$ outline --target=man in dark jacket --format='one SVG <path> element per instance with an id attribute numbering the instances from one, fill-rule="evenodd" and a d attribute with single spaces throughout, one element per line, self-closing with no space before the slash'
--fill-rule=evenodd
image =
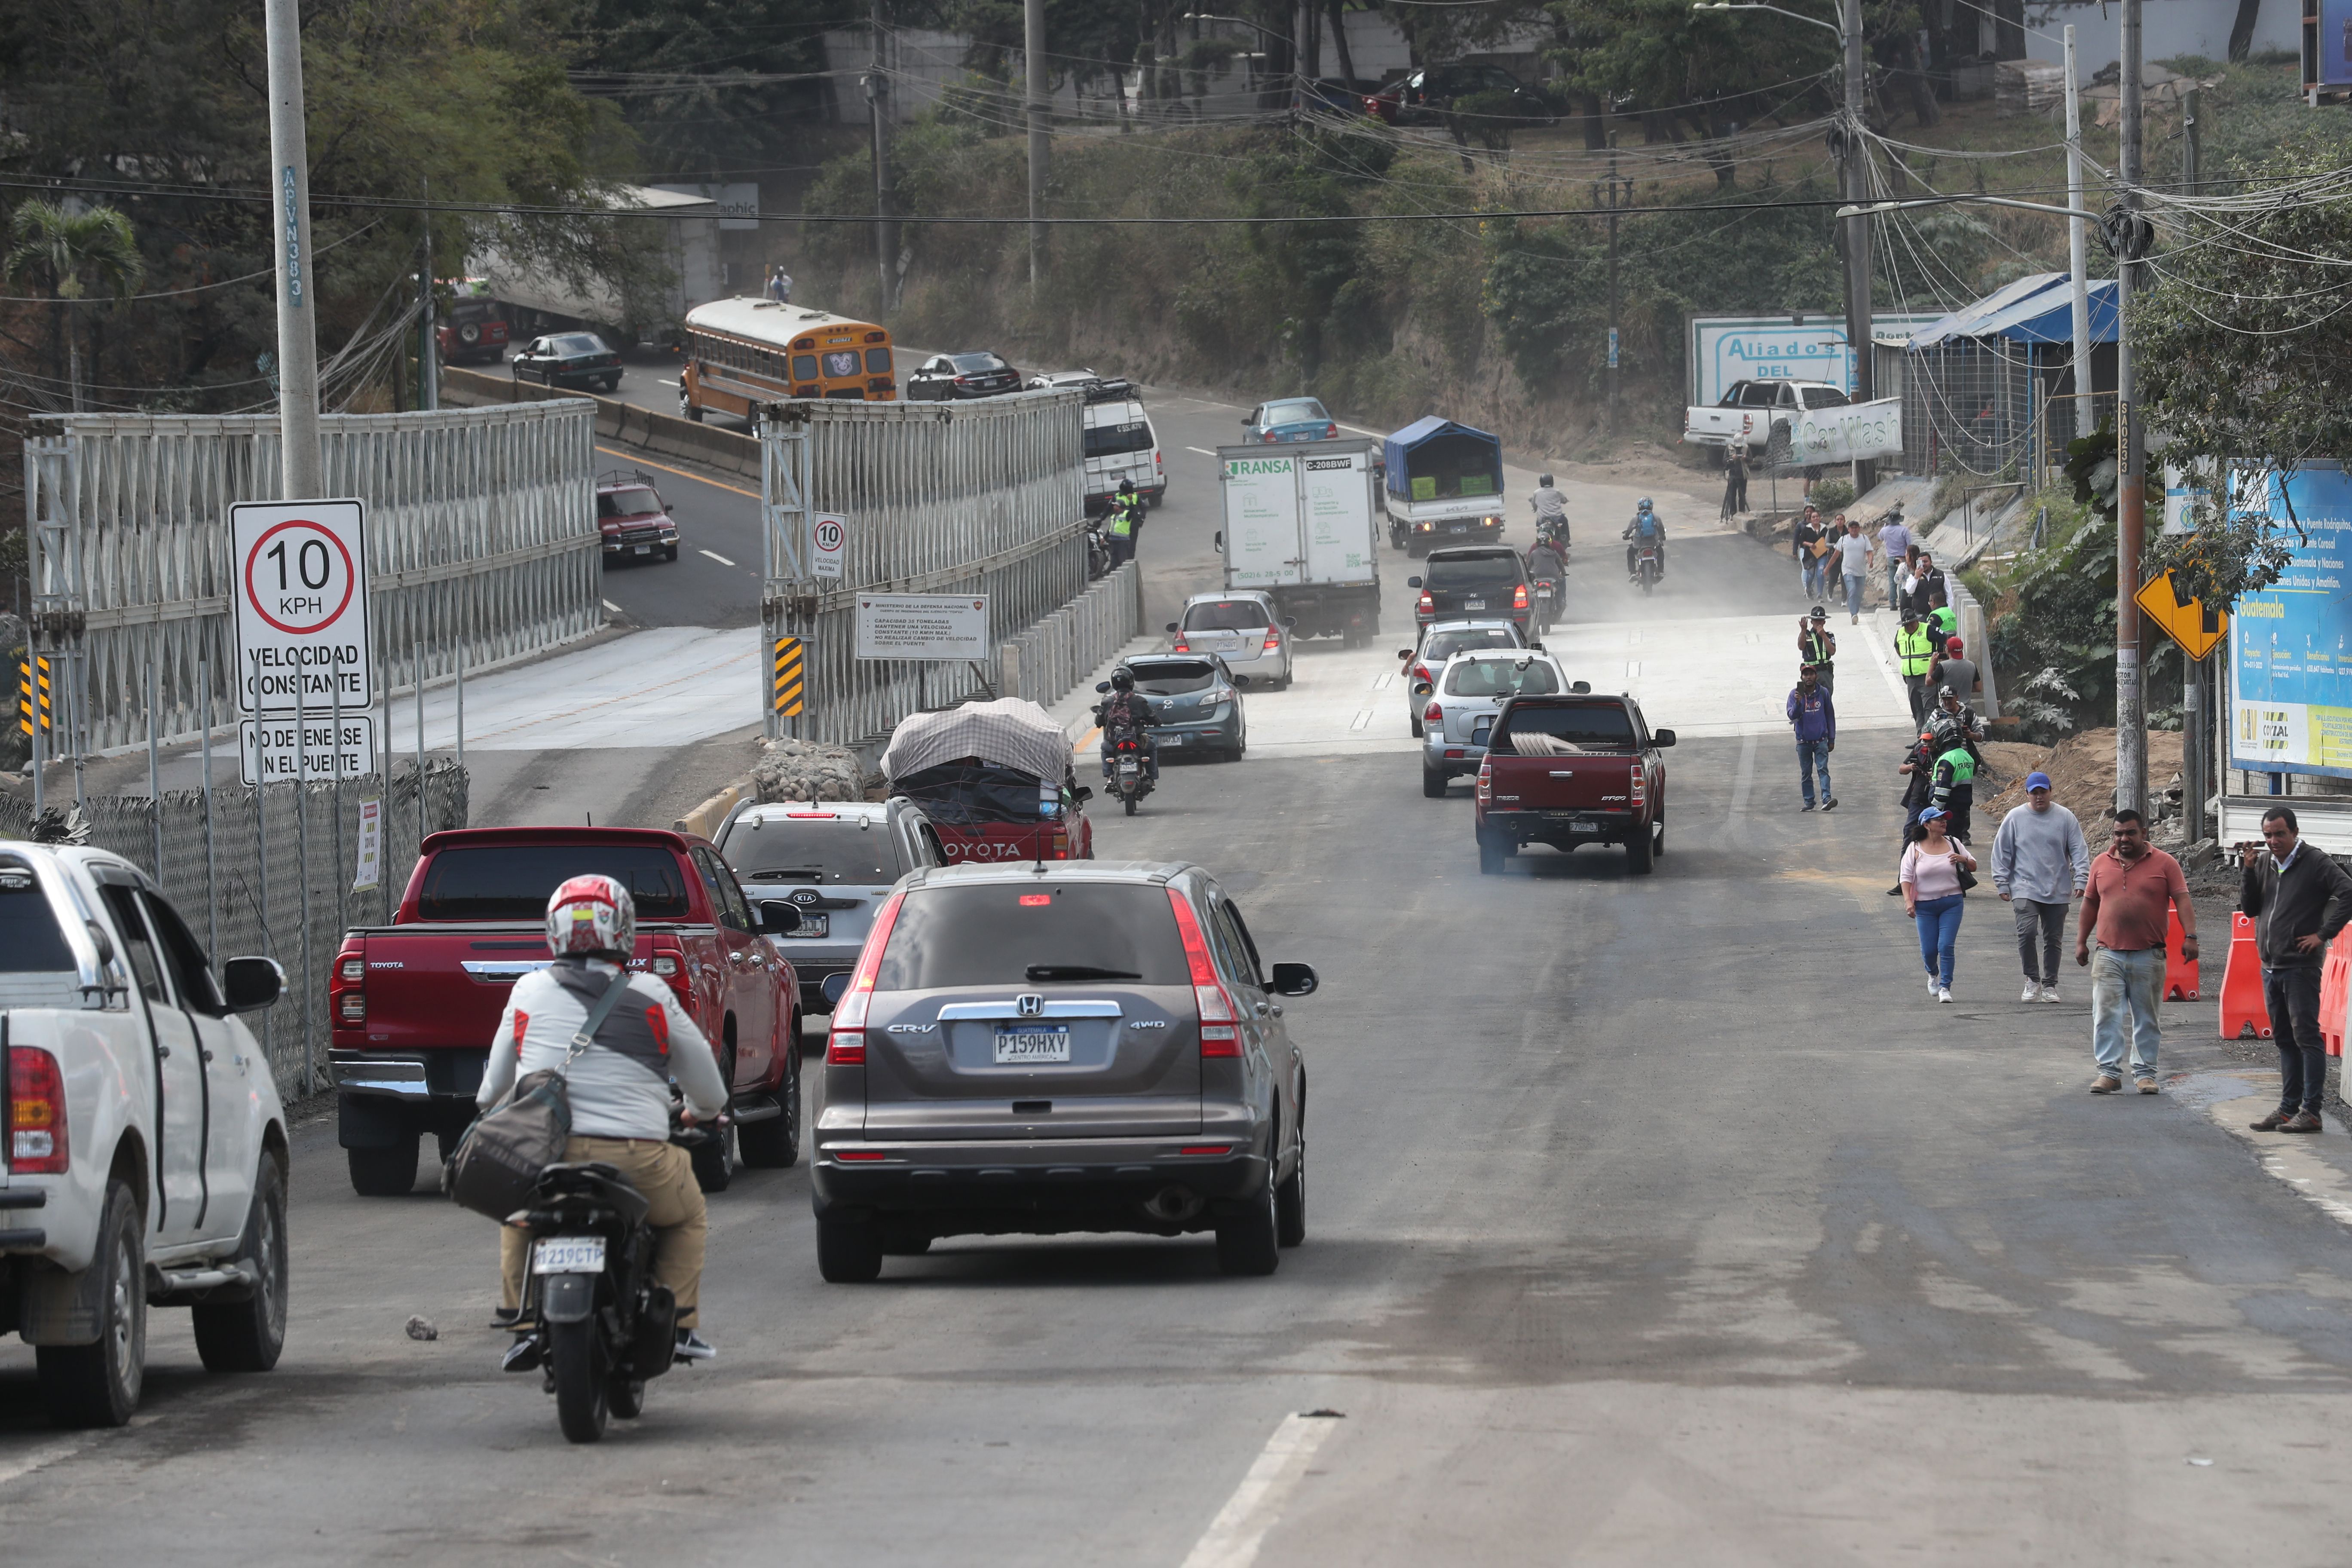
<path id="1" fill-rule="evenodd" d="M 2243 847 L 2240 911 L 2255 919 L 2257 949 L 2263 970 L 2264 997 L 2281 1060 L 2282 1093 L 2279 1109 L 2250 1126 L 2261 1131 L 2320 1132 L 2320 1108 L 2325 1092 L 2326 1053 L 2317 1014 L 2326 948 L 2352 918 L 2352 879 L 2326 853 L 2301 845 L 2294 811 L 2283 805 L 2269 808 L 2261 823 L 2264 845 Z"/>
<path id="2" fill-rule="evenodd" d="M 1828 757 L 1835 745 L 1836 723 L 1832 695 L 1818 681 L 1816 667 L 1809 663 L 1801 666 L 1798 686 L 1788 696 L 1785 711 L 1794 730 L 1804 811 L 1816 810 L 1814 777 L 1818 772 L 1822 810 L 1834 809 L 1837 804 L 1832 791 Z"/>

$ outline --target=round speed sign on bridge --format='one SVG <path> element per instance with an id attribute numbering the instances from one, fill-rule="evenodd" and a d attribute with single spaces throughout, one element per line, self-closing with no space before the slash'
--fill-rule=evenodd
<path id="1" fill-rule="evenodd" d="M 363 503 L 357 500 L 304 501 L 236 503 L 231 510 L 235 568 L 234 591 L 239 652 L 239 708 L 247 714 L 365 710 L 373 700 Z"/>

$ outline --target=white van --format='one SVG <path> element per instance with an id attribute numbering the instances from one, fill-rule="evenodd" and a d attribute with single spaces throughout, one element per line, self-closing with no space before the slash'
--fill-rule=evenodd
<path id="1" fill-rule="evenodd" d="M 1164 456 L 1135 385 L 1123 379 L 1105 380 L 1090 370 L 1035 374 L 1025 384 L 1029 388 L 1080 387 L 1087 399 L 1084 410 L 1087 510 L 1091 514 L 1107 511 L 1121 479 L 1130 479 L 1150 507 L 1160 504 L 1166 490 Z"/>

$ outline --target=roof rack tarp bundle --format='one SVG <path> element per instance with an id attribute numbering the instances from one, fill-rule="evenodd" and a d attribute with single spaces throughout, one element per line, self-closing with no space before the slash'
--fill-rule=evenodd
<path id="1" fill-rule="evenodd" d="M 1013 768 L 1040 780 L 1061 781 L 1070 770 L 1071 747 L 1067 736 L 1037 703 L 1015 697 L 969 702 L 947 711 L 913 714 L 899 721 L 881 759 L 881 772 L 893 783 L 941 764 L 967 757 Z"/>

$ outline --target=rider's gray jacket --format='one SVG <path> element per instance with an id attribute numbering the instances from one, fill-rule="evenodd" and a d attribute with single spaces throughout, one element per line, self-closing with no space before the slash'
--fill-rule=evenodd
<path id="1" fill-rule="evenodd" d="M 665 1142 L 670 1135 L 668 1080 L 675 1078 L 694 1114 L 708 1121 L 724 1110 L 728 1095 L 709 1042 L 665 981 L 646 973 L 626 974 L 604 959 L 566 958 L 518 978 L 494 1036 L 477 1104 L 486 1110 L 509 1094 L 518 1076 L 560 1067 L 589 1011 L 615 976 L 631 989 L 600 1027 L 594 1043 L 565 1072 L 573 1134 Z"/>

